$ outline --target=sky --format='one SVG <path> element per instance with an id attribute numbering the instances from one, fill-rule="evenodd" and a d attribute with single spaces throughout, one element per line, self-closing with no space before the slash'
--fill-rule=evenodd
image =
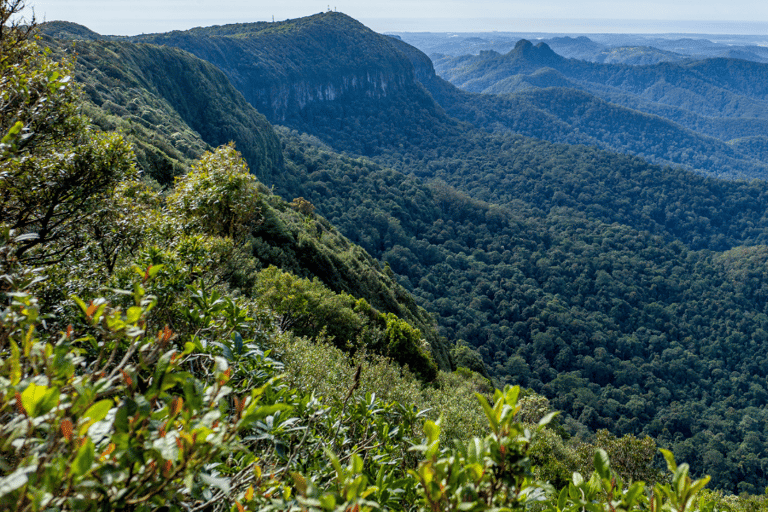
<path id="1" fill-rule="evenodd" d="M 428 32 L 526 31 L 583 33 L 612 32 L 664 33 L 668 32 L 754 34 L 768 34 L 768 3 L 764 0 L 584 0 L 372 0 L 323 0 L 226 0 L 222 1 L 202 0 L 27 0 L 27 5 L 34 8 L 38 21 L 66 20 L 81 24 L 101 34 L 118 35 L 132 35 L 230 23 L 281 20 L 306 16 L 330 9 L 346 13 L 379 32 Z"/>

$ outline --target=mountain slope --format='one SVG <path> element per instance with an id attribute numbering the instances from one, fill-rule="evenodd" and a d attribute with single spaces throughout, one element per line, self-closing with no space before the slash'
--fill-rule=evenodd
<path id="1" fill-rule="evenodd" d="M 495 93 L 515 92 L 508 80 L 515 75 L 527 75 L 546 67 L 554 69 L 586 90 L 606 99 L 625 104 L 618 100 L 623 94 L 644 101 L 686 110 L 694 114 L 726 118 L 765 119 L 768 112 L 766 81 L 768 67 L 764 64 L 733 59 L 717 58 L 685 62 L 638 66 L 599 64 L 564 58 L 556 54 L 545 44 L 534 45 L 522 39 L 508 54 L 487 53 L 483 55 L 441 60 L 437 72 L 460 87 L 470 91 Z"/>
<path id="2" fill-rule="evenodd" d="M 284 22 L 234 25 L 138 37 L 133 40 L 179 47 L 218 66 L 250 103 L 273 123 L 286 125 L 316 134 L 323 139 L 346 147 L 358 153 L 371 154 L 382 147 L 393 148 L 416 143 L 427 133 L 458 133 L 458 123 L 444 114 L 414 78 L 412 67 L 393 46 L 390 38 L 376 34 L 346 15 L 330 12 Z"/>
<path id="3" fill-rule="evenodd" d="M 234 141 L 255 175 L 263 180 L 281 175 L 284 171 L 282 148 L 271 125 L 231 85 L 222 72 L 206 62 L 178 49 L 141 43 L 106 41 L 85 41 L 76 39 L 73 47 L 70 42 L 60 45 L 78 55 L 77 77 L 84 85 L 88 112 L 103 129 L 122 129 L 134 146 L 139 163 L 148 174 L 167 185 L 175 175 L 187 172 L 192 161 L 208 148 Z M 253 231 L 252 250 L 264 266 L 275 265 L 302 277 L 317 278 L 336 293 L 347 293 L 362 299 L 384 312 L 396 314 L 418 328 L 433 349 L 435 360 L 442 368 L 449 369 L 451 365 L 447 346 L 436 334 L 432 319 L 401 286 L 393 282 L 364 251 L 350 243 L 322 218 L 314 219 L 309 227 L 278 198 L 273 198 L 272 204 L 263 204 L 264 220 Z M 193 90 L 187 91 L 190 83 L 197 84 Z M 89 33 L 84 28 L 76 33 Z"/>
<path id="4" fill-rule="evenodd" d="M 136 130 L 152 130 L 161 125 L 164 138 L 170 141 L 170 145 L 157 140 L 158 147 L 146 141 L 152 137 L 141 137 L 134 139 L 142 154 L 140 160 L 148 173 L 163 183 L 169 183 L 173 175 L 180 173 L 180 162 L 197 157 L 205 144 L 216 147 L 234 140 L 256 175 L 270 174 L 282 166 L 282 154 L 271 126 L 232 86 L 223 74 L 212 65 L 183 51 L 150 45 L 110 41 L 77 41 L 60 45 L 60 51 L 77 53 L 77 75 L 91 104 L 95 105 L 101 112 L 92 112 L 97 121 L 101 118 L 111 129 L 118 123 L 130 133 Z"/>
<path id="5" fill-rule="evenodd" d="M 517 93 L 500 95 L 470 93 L 456 88 L 436 75 L 431 62 L 421 52 L 397 40 L 398 48 L 409 56 L 417 72 L 418 78 L 450 115 L 489 131 L 507 131 L 554 142 L 586 145 L 644 157 L 653 163 L 678 166 L 715 176 L 740 178 L 768 176 L 768 164 L 758 154 L 684 127 L 660 116 L 648 114 L 605 101 L 587 92 L 576 82 L 550 67 L 543 67 L 526 75 L 516 75 L 503 81 L 506 85 L 514 81 Z M 555 62 L 561 58 L 550 51 L 545 57 Z M 536 48 L 531 47 L 524 51 L 539 52 Z"/>

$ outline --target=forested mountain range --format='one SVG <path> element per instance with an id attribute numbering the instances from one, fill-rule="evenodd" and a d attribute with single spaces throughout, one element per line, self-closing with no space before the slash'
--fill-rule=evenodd
<path id="1" fill-rule="evenodd" d="M 765 163 L 759 154 L 744 144 L 745 140 L 754 141 L 761 147 L 764 142 L 766 105 L 764 92 L 759 84 L 764 83 L 768 65 L 731 58 L 710 59 L 640 66 L 594 63 L 561 57 L 545 43 L 534 44 L 522 39 L 506 54 L 489 51 L 475 56 L 443 57 L 434 61 L 438 74 L 464 90 L 501 96 L 496 109 L 483 109 L 488 112 L 501 111 L 490 121 L 517 132 L 568 142 L 561 133 L 565 127 L 580 134 L 586 131 L 586 143 L 644 156 L 660 163 L 671 163 L 721 176 L 744 177 L 765 177 Z M 529 117 L 541 119 L 547 128 L 537 133 L 524 121 Z M 641 141 L 626 141 L 627 133 L 637 133 Z M 587 114 L 575 122 L 569 117 L 572 112 Z M 600 119 L 599 125 L 586 121 L 583 117 Z M 679 148 L 674 146 L 678 140 L 688 140 Z M 517 115 L 521 108 L 529 115 Z"/>
<path id="2" fill-rule="evenodd" d="M 764 37 L 759 35 L 655 34 L 632 34 L 610 33 L 575 35 L 567 34 L 525 32 L 459 33 L 394 32 L 392 34 L 434 58 L 444 55 L 455 57 L 466 55 L 476 55 L 483 51 L 493 50 L 499 53 L 509 53 L 520 39 L 546 43 L 561 56 L 592 62 L 619 63 L 637 65 L 711 58 L 739 58 L 756 62 L 765 62 L 768 56 Z"/>
<path id="3" fill-rule="evenodd" d="M 144 147 L 146 172 L 166 182 L 176 173 L 174 165 L 227 138 L 234 140 L 261 181 L 286 199 L 302 197 L 351 241 L 360 245 L 384 266 L 377 286 L 397 299 L 390 310 L 420 327 L 432 344 L 434 360 L 443 367 L 468 366 L 490 375 L 496 383 L 520 383 L 544 395 L 566 414 L 565 427 L 579 437 L 603 427 L 617 434 L 649 434 L 701 471 L 711 473 L 720 488 L 755 492 L 765 487 L 765 379 L 768 368 L 768 311 L 764 310 L 768 188 L 764 182 L 723 181 L 586 146 L 553 143 L 546 135 L 491 128 L 503 121 L 482 119 L 505 101 L 510 112 L 524 101 L 462 92 L 435 76 L 427 56 L 395 39 L 377 34 L 342 14 L 328 13 L 286 22 L 237 25 L 139 37 L 131 41 L 76 42 L 81 58 L 78 72 L 99 122 L 124 129 Z M 332 289 L 374 302 L 383 293 L 335 275 L 328 251 L 315 248 L 308 236 L 323 240 L 335 229 L 319 218 L 287 238 L 284 222 L 268 222 L 254 230 L 251 250 L 266 263 L 281 263 L 301 275 L 319 277 Z M 547 89 L 525 101 L 567 111 L 562 102 L 608 110 L 621 119 L 614 134 L 651 117 L 575 92 L 546 97 Z M 600 117 L 563 112 L 572 125 L 595 126 L 578 144 L 599 140 Z M 674 124 L 658 121 L 677 141 L 692 140 L 690 151 L 706 156 L 710 150 Z M 546 49 L 521 45 L 521 51 L 545 53 L 553 67 L 564 60 Z M 407 298 L 406 290 L 436 321 L 439 335 L 430 335 L 430 319 Z M 328 262 L 311 269 L 306 254 L 322 253 Z M 197 83 L 194 97 L 176 92 Z M 757 143 L 748 147 L 757 155 L 765 150 Z M 285 126 L 275 130 L 261 118 Z M 210 61 L 219 71 L 191 55 Z"/>
<path id="4" fill-rule="evenodd" d="M 364 154 L 373 154 L 381 145 L 394 148 L 411 144 L 440 126 L 449 131 L 453 121 L 433 111 L 434 104 L 423 96 L 410 77 L 409 66 L 393 56 L 392 43 L 370 37 L 361 25 L 333 26 L 336 21 L 308 18 L 284 28 L 270 27 L 270 23 L 220 28 L 196 29 L 192 32 L 139 36 L 133 40 L 172 45 L 186 50 L 217 65 L 252 104 L 272 122 L 289 125 L 303 131 L 312 132 L 313 118 L 344 117 L 352 121 L 324 127 L 324 133 L 338 141 L 341 136 L 349 149 Z M 768 169 L 760 151 L 754 147 L 764 147 L 767 121 L 750 114 L 749 119 L 719 119 L 679 109 L 673 114 L 658 111 L 654 104 L 642 106 L 636 100 L 624 102 L 601 96 L 557 72 L 539 69 L 548 58 L 527 44 L 512 50 L 522 60 L 534 60 L 530 67 L 537 70 L 519 79 L 516 89 L 528 90 L 555 86 L 566 89 L 539 94 L 534 91 L 502 99 L 489 95 L 476 99 L 436 83 L 429 70 L 417 69 L 421 80 L 452 117 L 486 130 L 506 130 L 555 142 L 590 145 L 645 157 L 656 163 L 681 166 L 721 177 L 749 178 L 767 176 Z M 393 128 L 390 123 L 361 133 L 376 134 L 376 140 L 364 140 L 359 132 L 350 136 L 357 122 L 370 123 L 374 117 L 366 102 L 357 98 L 378 96 L 393 106 L 380 105 L 380 111 L 406 113 L 411 121 Z M 347 104 L 358 102 L 354 107 L 334 112 L 314 111 L 333 107 L 332 98 L 344 94 Z M 282 61 L 314 63 L 321 48 L 335 51 L 321 59 L 324 65 L 283 66 Z M 352 47 L 342 34 L 328 40 L 327 32 L 335 33 L 340 28 L 365 40 Z M 413 54 L 413 48 L 407 49 L 395 42 L 396 49 Z M 367 119 L 357 120 L 361 112 Z"/>

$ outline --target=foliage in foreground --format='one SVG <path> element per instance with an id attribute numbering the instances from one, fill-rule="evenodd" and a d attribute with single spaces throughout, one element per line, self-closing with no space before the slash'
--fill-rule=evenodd
<path id="1" fill-rule="evenodd" d="M 493 405 L 478 394 L 491 433 L 445 448 L 440 448 L 440 421 L 425 420 L 421 442 L 415 434 L 420 415 L 406 405 L 378 400 L 370 393 L 350 399 L 359 382 L 359 372 L 343 401 L 329 404 L 280 384 L 277 374 L 282 368 L 252 340 L 238 335 L 211 343 L 195 336 L 182 344 L 168 328 L 148 337 L 144 328 L 157 299 L 145 295 L 144 286 L 159 274 L 156 266 L 136 275 L 131 307 L 124 310 L 101 301 L 79 302 L 84 332 L 77 334 L 72 326 L 55 336 L 45 332 L 35 297 L 26 291 L 12 291 L 0 325 L 2 446 L 0 505 L 18 510 L 95 510 L 114 509 L 153 510 L 160 505 L 172 510 L 300 510 L 390 509 L 395 510 L 524 510 L 534 506 L 543 510 L 685 510 L 697 505 L 694 500 L 709 479 L 690 481 L 687 464 L 677 465 L 669 452 L 663 451 L 672 479 L 646 490 L 644 482 L 626 483 L 611 469 L 606 452 L 598 449 L 594 458 L 595 471 L 588 480 L 576 472 L 567 486 L 558 491 L 535 479 L 529 453 L 534 436 L 550 422 L 555 413 L 543 417 L 534 431 L 519 422 L 519 387 L 495 391 Z M 248 322 L 254 319 L 221 311 L 210 332 L 222 336 L 233 317 Z M 15 289 L 24 289 L 33 283 L 21 273 L 14 276 Z"/>

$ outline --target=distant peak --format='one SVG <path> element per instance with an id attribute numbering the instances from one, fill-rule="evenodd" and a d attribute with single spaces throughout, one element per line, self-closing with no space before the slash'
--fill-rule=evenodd
<path id="1" fill-rule="evenodd" d="M 513 51 L 524 51 L 528 50 L 533 47 L 532 43 L 528 40 L 525 39 L 521 39 L 521 40 L 517 42 L 515 46 Z"/>
<path id="2" fill-rule="evenodd" d="M 507 55 L 512 58 L 524 59 L 537 62 L 550 63 L 553 61 L 562 59 L 562 57 L 555 53 L 546 43 L 542 42 L 538 43 L 535 47 L 530 41 L 523 39 L 516 43 L 515 47 Z"/>
<path id="3" fill-rule="evenodd" d="M 557 54 L 553 51 L 549 45 L 544 42 L 540 42 L 540 43 L 535 46 L 535 47 L 539 52 L 542 56 L 543 55 L 557 56 Z"/>
<path id="4" fill-rule="evenodd" d="M 65 21 L 51 21 L 39 24 L 38 29 L 41 33 L 57 39 L 66 40 L 90 40 L 94 41 L 104 39 L 105 37 L 97 33 L 82 25 L 76 23 Z"/>

